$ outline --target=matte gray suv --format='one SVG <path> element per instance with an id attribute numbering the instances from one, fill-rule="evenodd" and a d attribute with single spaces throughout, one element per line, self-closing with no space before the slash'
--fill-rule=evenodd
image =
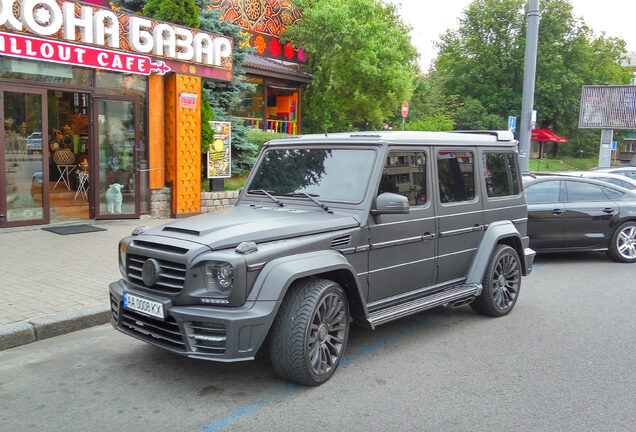
<path id="1" fill-rule="evenodd" d="M 516 142 L 510 132 L 453 133 L 395 132 L 290 137 L 266 143 L 234 209 L 196 216 L 151 229 L 140 228 L 120 243 L 120 269 L 124 278 L 109 285 L 113 326 L 123 333 L 188 357 L 226 362 L 252 359 L 262 345 L 268 347 L 274 369 L 282 377 L 307 385 L 318 385 L 331 378 L 344 354 L 351 321 L 372 329 L 395 319 L 443 305 L 454 307 L 469 304 L 475 311 L 492 316 L 508 315 L 518 298 L 522 276 L 530 273 L 534 257 L 526 236 L 527 208 L 518 169 Z"/>

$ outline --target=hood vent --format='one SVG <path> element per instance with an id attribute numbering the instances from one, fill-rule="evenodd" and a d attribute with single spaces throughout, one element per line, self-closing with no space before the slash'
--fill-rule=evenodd
<path id="1" fill-rule="evenodd" d="M 335 237 L 332 239 L 330 247 L 333 248 L 343 247 L 348 245 L 351 239 L 351 234 L 346 235 Z"/>
<path id="2" fill-rule="evenodd" d="M 138 248 L 151 250 L 161 252 L 178 254 L 182 255 L 187 253 L 189 249 L 169 245 L 151 242 L 136 239 L 132 241 L 132 245 Z"/>
<path id="3" fill-rule="evenodd" d="M 168 226 L 163 228 L 163 231 L 175 232 L 178 233 L 192 235 L 199 236 L 200 232 L 198 231 L 181 228 Z"/>

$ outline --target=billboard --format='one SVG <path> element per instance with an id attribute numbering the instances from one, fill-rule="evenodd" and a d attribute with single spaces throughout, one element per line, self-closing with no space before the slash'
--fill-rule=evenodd
<path id="1" fill-rule="evenodd" d="M 207 155 L 208 179 L 219 178 L 231 178 L 231 122 L 209 121 L 210 125 L 214 132 L 214 136 L 213 141 L 210 145 L 210 149 Z"/>
<path id="2" fill-rule="evenodd" d="M 580 107 L 579 128 L 614 129 L 636 129 L 636 86 L 583 86 Z"/>

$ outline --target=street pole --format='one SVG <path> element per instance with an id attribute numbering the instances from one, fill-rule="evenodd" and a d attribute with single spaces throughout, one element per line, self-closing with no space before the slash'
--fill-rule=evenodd
<path id="1" fill-rule="evenodd" d="M 539 0 L 529 0 L 529 7 L 527 17 L 527 32 L 525 54 L 524 75 L 522 99 L 522 105 L 520 131 L 519 154 L 520 167 L 522 173 L 529 173 L 529 168 L 531 129 L 531 119 L 533 107 L 534 91 L 535 87 L 538 34 L 540 16 L 539 11 Z"/>

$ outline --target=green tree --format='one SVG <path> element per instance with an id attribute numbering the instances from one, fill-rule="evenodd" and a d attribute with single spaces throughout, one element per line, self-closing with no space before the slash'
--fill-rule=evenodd
<path id="1" fill-rule="evenodd" d="M 439 53 L 432 72 L 445 97 L 454 98 L 461 102 L 455 109 L 454 117 L 458 128 L 468 126 L 487 126 L 505 121 L 508 115 L 520 115 L 526 31 L 526 0 L 474 0 L 461 18 L 458 30 L 445 32 L 439 44 Z M 543 0 L 540 4 L 541 10 L 534 105 L 538 112 L 538 127 L 549 128 L 564 136 L 573 137 L 581 133 L 578 129 L 578 120 L 581 86 L 585 84 L 623 84 L 629 81 L 629 72 L 619 65 L 625 51 L 624 41 L 603 35 L 596 37 L 591 29 L 573 15 L 570 0 Z"/>
<path id="2" fill-rule="evenodd" d="M 303 12 L 303 19 L 285 32 L 282 37 L 290 40 L 296 45 L 301 45 L 308 56 L 306 71 L 313 74 L 313 80 L 303 95 L 303 128 L 308 132 L 341 131 L 355 128 L 364 129 L 381 128 L 386 121 L 394 117 L 402 102 L 409 99 L 412 93 L 416 68 L 415 64 L 416 52 L 410 41 L 409 29 L 400 19 L 394 6 L 384 4 L 378 0 L 296 0 L 296 4 Z"/>
<path id="3" fill-rule="evenodd" d="M 199 14 L 201 11 L 195 0 L 148 0 L 143 8 L 143 14 L 156 19 L 195 28 L 199 28 Z"/>

